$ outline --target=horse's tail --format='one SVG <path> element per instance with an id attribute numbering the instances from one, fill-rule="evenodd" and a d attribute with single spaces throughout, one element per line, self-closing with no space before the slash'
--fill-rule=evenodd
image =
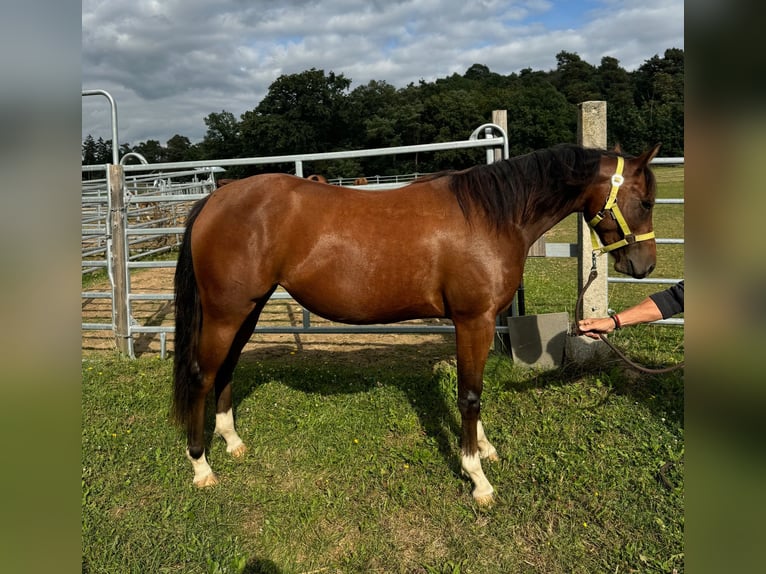
<path id="1" fill-rule="evenodd" d="M 185 428 L 189 426 L 195 387 L 199 385 L 199 369 L 197 355 L 202 318 L 201 306 L 191 252 L 191 235 L 194 222 L 207 201 L 208 196 L 195 203 L 189 213 L 175 272 L 175 315 L 174 390 L 172 411 L 173 417 L 177 423 Z"/>

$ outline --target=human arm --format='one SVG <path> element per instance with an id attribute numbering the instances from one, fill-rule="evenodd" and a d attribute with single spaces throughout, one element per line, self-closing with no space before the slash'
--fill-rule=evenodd
<path id="1" fill-rule="evenodd" d="M 578 322 L 578 333 L 597 340 L 600 335 L 610 333 L 621 327 L 643 323 L 647 323 L 664 319 L 684 311 L 684 279 L 666 289 L 650 295 L 638 304 L 613 315 L 609 317 L 583 319 Z"/>
<path id="2" fill-rule="evenodd" d="M 653 294 L 648 296 L 653 300 L 660 311 L 663 319 L 673 316 L 684 311 L 684 282 L 683 280 L 665 290 Z"/>
<path id="3" fill-rule="evenodd" d="M 647 297 L 635 306 L 631 307 L 609 317 L 583 319 L 578 322 L 578 329 L 580 333 L 594 339 L 598 339 L 600 335 L 610 333 L 620 327 L 655 321 L 659 320 L 663 318 L 661 311 L 655 302 L 651 297 Z"/>

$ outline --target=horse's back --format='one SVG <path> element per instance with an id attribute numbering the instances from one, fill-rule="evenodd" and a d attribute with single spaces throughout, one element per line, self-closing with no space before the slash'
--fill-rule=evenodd
<path id="1" fill-rule="evenodd" d="M 456 202 L 444 186 L 437 186 L 432 182 L 424 186 L 412 185 L 401 189 L 382 191 L 363 190 L 329 185 L 284 174 L 263 174 L 235 181 L 215 191 L 195 225 L 195 233 L 217 235 L 223 232 L 243 239 L 260 230 L 269 234 L 290 233 L 295 240 L 303 236 L 336 233 L 354 234 L 358 230 L 361 235 L 379 234 L 386 237 L 392 228 L 420 230 L 432 224 L 443 225 L 450 219 L 453 227 L 459 227 L 462 217 Z"/>

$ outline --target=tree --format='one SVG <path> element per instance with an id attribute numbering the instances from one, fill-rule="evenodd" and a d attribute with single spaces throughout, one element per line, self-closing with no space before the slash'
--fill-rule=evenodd
<path id="1" fill-rule="evenodd" d="M 394 147 L 419 143 L 423 105 L 420 92 L 416 87 L 398 90 L 385 82 L 371 81 L 366 85 L 358 87 L 349 94 L 347 102 L 351 140 L 350 148 L 377 148 Z M 409 156 L 387 155 L 360 159 L 362 170 L 366 175 L 392 175 L 416 171 L 416 160 Z"/>
<path id="2" fill-rule="evenodd" d="M 310 148 L 314 140 L 311 126 L 296 122 L 291 122 L 286 116 L 277 114 L 261 115 L 255 110 L 244 112 L 241 117 L 241 131 L 244 156 L 251 156 L 285 155 L 316 150 Z"/>
<path id="3" fill-rule="evenodd" d="M 575 107 L 567 101 L 566 97 L 550 83 L 535 75 L 522 75 L 521 82 L 518 88 L 510 92 L 504 107 L 508 112 L 508 131 L 510 156 L 517 155 L 564 142 L 571 142 L 575 140 L 576 119 Z"/>
<path id="4" fill-rule="evenodd" d="M 226 159 L 239 157 L 241 152 L 242 146 L 240 134 L 240 125 L 233 114 L 224 110 L 219 113 L 212 113 L 203 119 L 208 129 L 201 144 L 201 149 L 205 157 L 212 159 Z"/>
<path id="5" fill-rule="evenodd" d="M 596 69 L 590 64 L 582 60 L 578 54 L 562 51 L 555 55 L 558 63 L 556 71 L 552 75 L 551 79 L 554 86 L 561 91 L 570 103 L 577 104 L 586 101 L 602 99 L 597 80 Z"/>
<path id="6" fill-rule="evenodd" d="M 242 115 L 242 132 L 248 149 L 259 151 L 268 146 L 271 154 L 305 153 L 330 151 L 343 148 L 348 140 L 350 119 L 346 105 L 346 94 L 351 82 L 341 74 L 329 73 L 313 68 L 300 74 L 282 75 L 271 85 L 267 94 L 256 108 Z"/>
<path id="7" fill-rule="evenodd" d="M 487 81 L 492 75 L 490 68 L 485 65 L 475 63 L 465 71 L 464 78 L 475 81 L 478 81 L 483 83 Z"/>
<path id="8" fill-rule="evenodd" d="M 192 149 L 192 145 L 190 141 L 187 137 L 176 134 L 166 142 L 166 161 L 171 162 L 175 162 L 186 161 L 190 159 L 190 153 Z"/>
<path id="9" fill-rule="evenodd" d="M 602 94 L 607 103 L 607 145 L 612 146 L 619 143 L 624 150 L 635 153 L 639 153 L 648 147 L 647 141 L 646 125 L 635 103 L 633 82 L 630 74 L 619 65 L 619 61 L 612 57 L 603 57 L 597 72 L 597 80 Z"/>
<path id="10" fill-rule="evenodd" d="M 619 60 L 612 57 L 603 57 L 600 65 L 596 71 L 596 83 L 599 91 L 605 100 L 619 106 L 625 106 L 634 105 L 633 91 L 633 87 L 630 74 L 619 65 Z"/>
<path id="11" fill-rule="evenodd" d="M 89 134 L 83 142 L 82 145 L 82 165 L 93 165 L 97 163 L 97 150 L 96 143 L 93 137 Z"/>
<path id="12" fill-rule="evenodd" d="M 159 141 L 151 139 L 134 146 L 133 151 L 140 154 L 150 163 L 161 163 L 166 161 L 166 151 L 162 146 Z"/>
<path id="13" fill-rule="evenodd" d="M 646 62 L 635 72 L 636 98 L 641 116 L 646 124 L 647 144 L 663 143 L 663 155 L 683 155 L 684 150 L 683 135 L 684 111 L 684 55 L 681 49 L 670 49 L 665 51 L 664 57 L 655 56 Z"/>
<path id="14" fill-rule="evenodd" d="M 398 97 L 397 90 L 391 85 L 385 82 L 371 80 L 368 84 L 357 87 L 347 96 L 348 125 L 352 147 L 384 147 L 401 145 L 393 112 L 398 105 Z"/>
<path id="15" fill-rule="evenodd" d="M 112 144 L 111 140 L 106 142 L 102 137 L 99 137 L 95 145 L 95 149 L 96 163 L 99 164 L 108 163 L 112 163 Z"/>
<path id="16" fill-rule="evenodd" d="M 491 71 L 487 66 L 480 64 L 474 64 L 467 69 L 463 77 L 467 80 L 474 82 L 474 89 L 479 87 L 485 90 L 495 88 L 507 88 L 511 86 L 515 78 L 513 75 L 509 76 L 505 76 Z"/>
<path id="17" fill-rule="evenodd" d="M 450 89 L 438 91 L 426 99 L 422 116 L 423 122 L 430 124 L 435 134 L 432 141 L 443 142 L 467 139 L 474 129 L 488 120 L 488 113 L 481 105 L 481 99 L 476 90 Z M 449 150 L 435 153 L 429 171 L 457 168 L 476 163 L 477 155 L 474 150 Z"/>

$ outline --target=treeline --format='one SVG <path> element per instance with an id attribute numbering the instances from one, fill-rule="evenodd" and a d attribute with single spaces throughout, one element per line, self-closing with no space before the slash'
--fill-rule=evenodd
<path id="1" fill-rule="evenodd" d="M 209 114 L 204 120 L 207 131 L 202 141 L 194 144 L 185 136 L 175 135 L 164 145 L 153 139 L 135 145 L 121 144 L 120 156 L 132 151 L 142 154 L 150 163 L 279 155 L 398 146 L 466 139 L 477 126 L 490 121 L 492 110 L 507 110 L 511 156 L 562 142 L 576 141 L 576 104 L 590 100 L 607 100 L 609 146 L 620 143 L 622 148 L 635 154 L 661 141 L 661 156 L 682 156 L 684 152 L 684 51 L 674 48 L 648 60 L 633 73 L 623 69 L 616 58 L 604 57 L 598 67 L 582 60 L 576 53 L 559 52 L 555 71 L 525 70 L 504 76 L 476 63 L 462 75 L 457 74 L 428 83 L 424 81 L 398 89 L 381 80 L 349 90 L 352 80 L 341 74 L 314 69 L 277 78 L 260 104 L 237 118 L 227 110 Z M 322 162 L 304 166 L 304 173 L 321 173 L 327 176 L 388 175 L 466 167 L 477 162 L 476 150 L 458 150 L 434 153 Z M 111 162 L 111 143 L 88 136 L 83 143 L 83 165 Z M 226 177 L 240 177 L 264 171 L 289 171 L 295 167 L 291 164 L 283 166 L 230 167 Z"/>

